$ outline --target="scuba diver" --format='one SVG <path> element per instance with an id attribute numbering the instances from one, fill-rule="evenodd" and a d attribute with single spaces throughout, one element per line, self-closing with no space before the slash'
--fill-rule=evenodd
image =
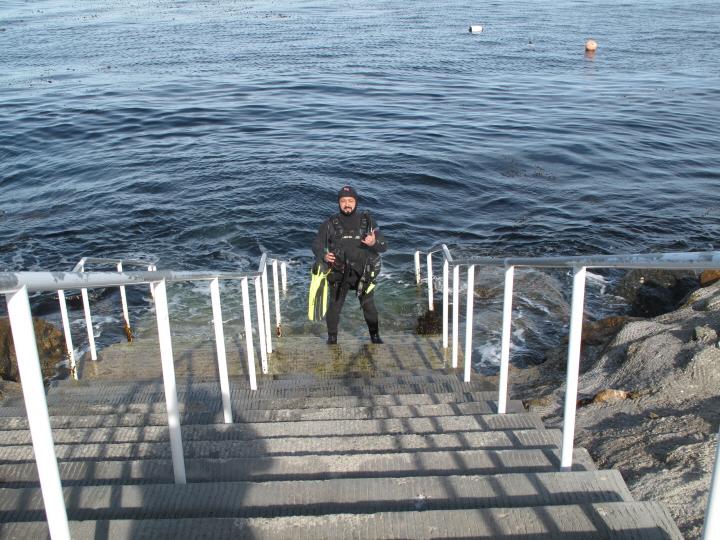
<path id="1" fill-rule="evenodd" d="M 324 275 L 327 279 L 329 303 L 326 314 L 328 334 L 327 344 L 336 345 L 340 313 L 349 290 L 356 291 L 370 335 L 371 343 L 383 344 L 379 334 L 378 314 L 374 300 L 375 281 L 380 270 L 380 254 L 388 250 L 385 239 L 374 220 L 366 210 L 361 212 L 357 210 L 358 195 L 351 186 L 343 186 L 338 195 L 339 213 L 332 216 L 322 223 L 312 245 L 312 249 L 316 259 L 316 268 L 324 264 L 328 271 Z"/>

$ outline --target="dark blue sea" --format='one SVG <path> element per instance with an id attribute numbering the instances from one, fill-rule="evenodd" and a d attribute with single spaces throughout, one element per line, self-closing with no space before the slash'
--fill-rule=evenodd
<path id="1" fill-rule="evenodd" d="M 322 326 L 303 321 L 312 240 L 319 223 L 335 210 L 336 193 L 345 182 L 353 185 L 376 217 L 390 245 L 377 295 L 385 333 L 412 329 L 423 297 L 414 287 L 412 252 L 442 242 L 463 253 L 478 255 L 598 254 L 717 249 L 720 244 L 720 60 L 718 49 L 720 10 L 716 0 L 555 0 L 454 1 L 336 0 L 125 0 L 121 1 L 3 0 L 0 11 L 0 270 L 67 270 L 82 256 L 158 258 L 159 269 L 252 270 L 264 249 L 290 260 L 290 291 L 284 308 L 288 333 L 322 333 Z M 174 321 L 194 321 L 180 331 L 211 332 L 205 283 L 171 288 Z M 565 313 L 542 285 L 520 293 L 519 307 L 534 315 L 538 327 L 550 322 L 563 329 Z M 117 292 L 93 292 L 94 321 L 101 345 L 120 337 Z M 496 356 L 499 295 L 489 293 L 477 335 L 480 358 L 491 363 Z M 605 291 L 614 277 L 600 274 L 590 280 L 591 301 L 597 314 L 618 302 Z M 240 327 L 236 285 L 224 287 L 224 317 Z M 57 303 L 47 295 L 37 295 L 32 302 L 38 314 L 57 319 Z M 130 292 L 135 321 L 149 317 L 146 291 Z M 344 328 L 349 332 L 363 332 L 358 308 L 349 302 Z M 75 304 L 72 311 L 78 347 L 82 348 L 81 309 Z M 600 44 L 594 56 L 583 51 L 588 37 Z M 470 24 L 483 24 L 483 33 L 468 33 Z M 488 291 L 501 275 L 489 273 Z M 519 347 L 525 341 L 521 330 L 514 336 Z M 567 276 L 551 277 L 564 285 Z"/>

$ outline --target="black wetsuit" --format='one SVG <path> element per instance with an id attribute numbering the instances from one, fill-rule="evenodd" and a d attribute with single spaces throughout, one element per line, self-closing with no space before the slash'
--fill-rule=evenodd
<path id="1" fill-rule="evenodd" d="M 327 315 L 328 334 L 333 335 L 337 334 L 340 315 L 348 290 L 357 290 L 359 282 L 367 263 L 378 258 L 380 253 L 387 251 L 387 245 L 382 232 L 377 229 L 377 225 L 370 214 L 356 210 L 350 215 L 339 213 L 330 217 L 321 225 L 312 246 L 317 261 L 324 261 L 324 257 L 327 252 L 334 252 L 337 259 L 327 280 L 331 286 Z M 378 315 L 374 300 L 374 290 L 360 295 L 359 299 L 363 310 L 364 317 L 371 335 L 378 333 Z M 371 248 L 360 241 L 370 230 L 375 230 L 376 243 Z M 339 232 L 333 222 L 340 225 Z M 361 230 L 365 220 L 366 230 Z M 368 217 L 363 220 L 363 214 Z"/>

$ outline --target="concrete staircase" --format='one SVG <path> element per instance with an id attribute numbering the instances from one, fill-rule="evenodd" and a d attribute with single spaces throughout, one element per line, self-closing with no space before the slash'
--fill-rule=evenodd
<path id="1" fill-rule="evenodd" d="M 573 538 L 682 538 L 668 513 L 656 503 L 634 502 L 618 471 L 597 471 L 585 449 L 575 449 L 573 472 L 558 472 L 560 432 L 544 428 L 539 416 L 525 412 L 518 401 L 510 401 L 508 415 L 495 414 L 495 395 L 480 381 L 465 383 L 455 374 L 444 370 L 419 369 L 396 372 L 375 372 L 373 377 L 321 378 L 293 375 L 262 380 L 254 393 L 241 378 L 232 379 L 231 395 L 235 424 L 223 424 L 218 383 L 188 379 L 177 380 L 188 485 L 174 485 L 162 384 L 158 381 L 104 380 L 53 382 L 47 393 L 72 538 L 289 538 L 295 539 L 382 538 Z M 22 399 L 8 399 L 0 409 L 0 538 L 46 538 L 48 531 Z"/>

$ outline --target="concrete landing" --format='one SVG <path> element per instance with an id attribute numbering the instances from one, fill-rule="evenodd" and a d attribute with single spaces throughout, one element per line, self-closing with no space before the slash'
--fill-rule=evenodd
<path id="1" fill-rule="evenodd" d="M 262 373 L 257 338 L 255 342 L 256 372 L 259 380 L 290 375 L 320 378 L 333 378 L 347 376 L 376 376 L 383 372 L 422 370 L 452 370 L 449 349 L 443 350 L 440 336 L 386 335 L 382 346 L 371 344 L 368 339 L 349 336 L 340 338 L 337 346 L 327 346 L 323 338 L 312 336 L 294 336 L 273 339 L 273 353 L 269 356 L 267 376 Z M 79 378 L 83 380 L 106 379 L 125 379 L 146 380 L 158 378 L 162 375 L 156 336 L 127 343 L 115 344 L 100 352 L 96 362 L 85 356 L 78 364 Z M 177 378 L 191 378 L 195 381 L 218 380 L 216 347 L 214 340 L 200 340 L 175 335 L 172 340 Z M 225 345 L 229 376 L 247 379 L 247 363 L 244 335 L 226 336 Z M 459 369 L 462 368 L 463 355 L 459 353 Z"/>

